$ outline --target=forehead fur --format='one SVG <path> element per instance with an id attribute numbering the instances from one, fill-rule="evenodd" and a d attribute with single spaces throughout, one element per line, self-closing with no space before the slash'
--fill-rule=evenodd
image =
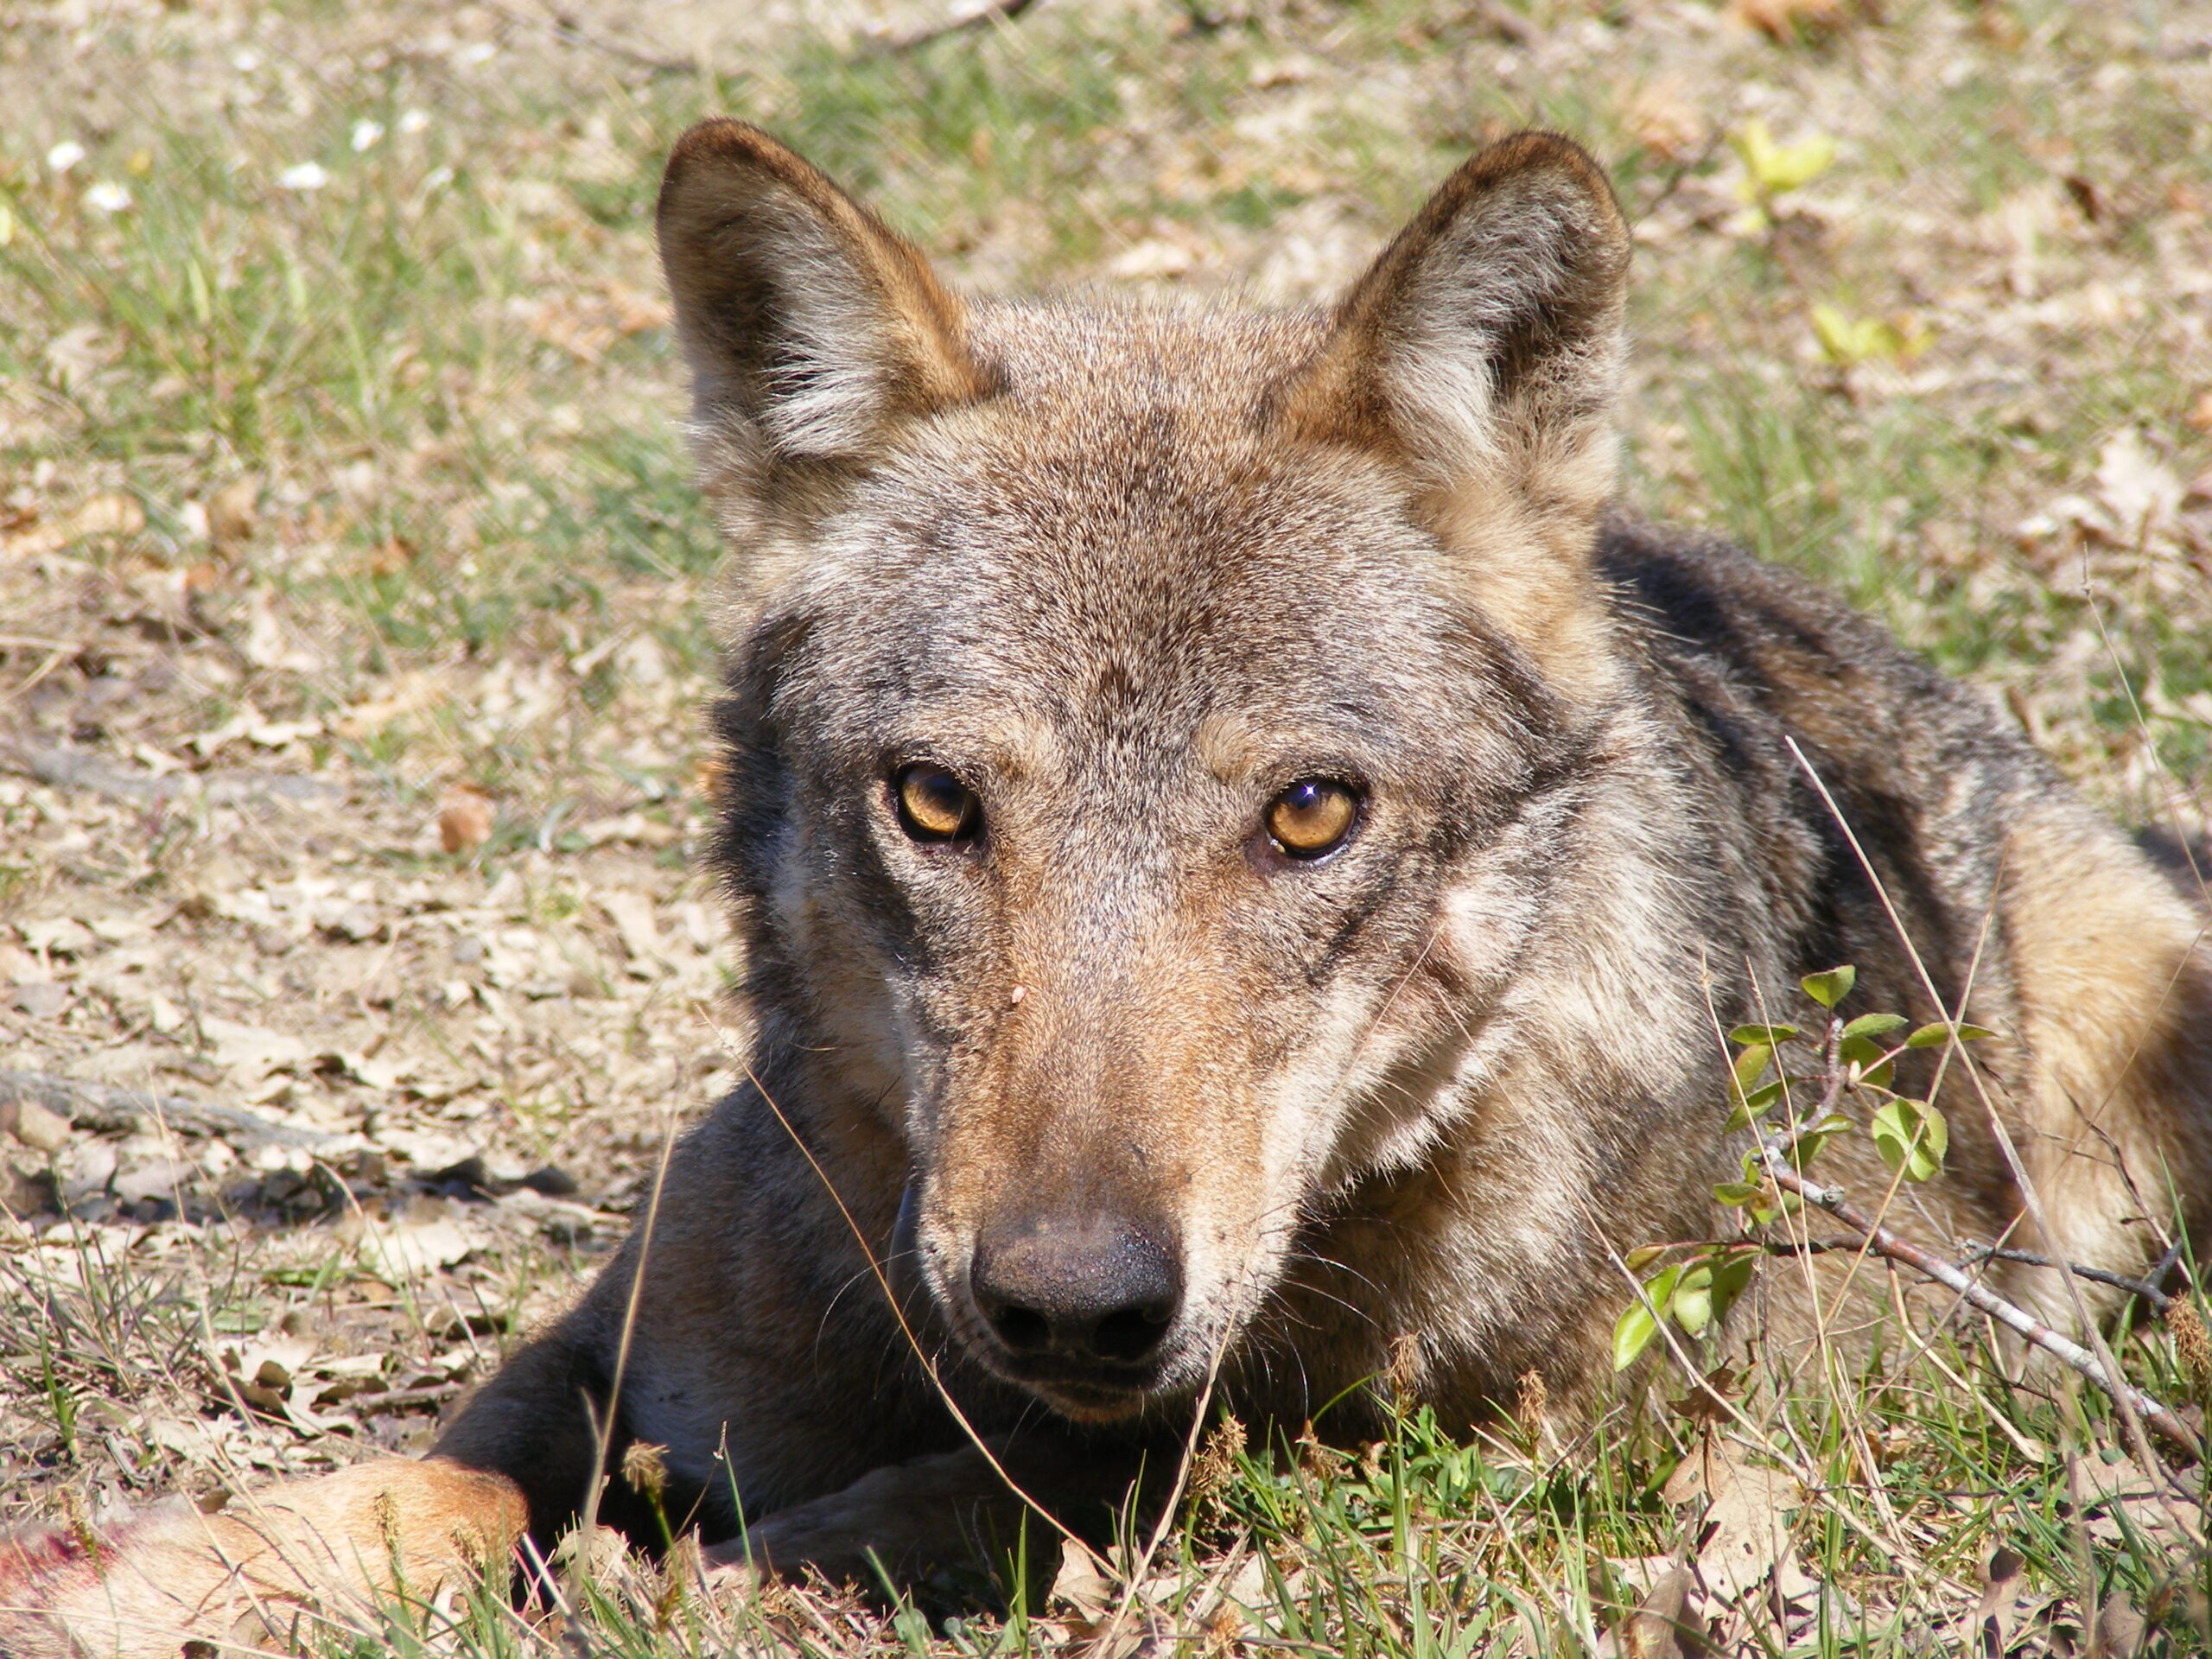
<path id="1" fill-rule="evenodd" d="M 997 397 L 912 424 L 760 598 L 763 610 L 804 620 L 808 687 L 839 686 L 849 717 L 876 725 L 893 714 L 944 721 L 986 695 L 998 705 L 992 727 L 1040 719 L 1110 743 L 1117 723 L 1166 724 L 1185 739 L 1225 700 L 1264 724 L 1269 708 L 1305 731 L 1336 727 L 1350 736 L 1433 696 L 1439 658 L 1496 650 L 1450 601 L 1430 537 L 1414 522 L 1403 479 L 1375 455 L 1287 439 L 1264 417 L 1268 391 L 1305 361 L 1324 333 L 1322 319 L 1297 314 L 1205 316 L 1174 310 L 1005 305 L 977 308 L 971 338 L 1004 374 Z M 1395 641 L 1382 658 L 1337 647 L 1380 629 Z M 1008 709 L 1016 689 L 1033 702 Z"/>

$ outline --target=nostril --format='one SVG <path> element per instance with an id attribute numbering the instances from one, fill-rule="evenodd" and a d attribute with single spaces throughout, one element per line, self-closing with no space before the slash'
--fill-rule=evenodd
<path id="1" fill-rule="evenodd" d="M 1018 1353 L 1042 1352 L 1051 1345 L 1052 1334 L 1051 1321 L 1039 1311 L 1018 1306 L 1006 1306 L 989 1314 L 993 1326 L 1007 1348 Z"/>
<path id="2" fill-rule="evenodd" d="M 1131 1307 L 1113 1312 L 1099 1321 L 1088 1344 L 1098 1356 L 1129 1363 L 1143 1359 L 1158 1346 L 1173 1314 L 1173 1306 L 1164 1307 Z"/>

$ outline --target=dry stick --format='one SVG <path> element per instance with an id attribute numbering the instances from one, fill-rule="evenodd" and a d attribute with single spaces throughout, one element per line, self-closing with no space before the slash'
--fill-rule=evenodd
<path id="1" fill-rule="evenodd" d="M 2101 1374 L 2088 1372 L 2112 1396 L 2130 1445 L 2147 1472 L 2159 1468 L 2115 1357 L 2089 1312 L 2072 1274 L 2060 1275 L 2075 1315 L 2089 1339 Z M 1784 741 L 1821 797 L 1870 880 L 1934 1007 L 1942 1014 L 1945 1005 L 1879 874 L 1827 785 L 1793 736 Z M 1945 1052 L 1958 1052 L 2031 1219 L 2044 1239 L 2054 1240 L 2058 1236 L 2048 1225 L 2037 1192 L 1971 1056 L 1966 1053 L 1955 1029 L 1965 1013 L 1963 999 L 1956 1014 L 1944 1016 L 1954 1027 Z M 2196 1450 L 2194 1434 L 2180 1443 Z"/>
<path id="2" fill-rule="evenodd" d="M 1085 1647 L 1086 1653 L 1103 1656 L 1109 1651 L 1109 1644 L 1139 1595 L 1143 1581 L 1172 1524 L 1186 1486 L 1211 1401 L 1228 1338 L 1225 1332 L 1210 1362 L 1206 1380 L 1195 1407 L 1192 1428 L 1186 1439 L 1174 1481 L 1144 1549 L 1130 1567 L 1122 1594 L 1112 1613 Z"/>
<path id="3" fill-rule="evenodd" d="M 944 22 L 904 34 L 867 42 L 853 55 L 861 60 L 911 52 L 939 40 L 988 24 L 1013 20 L 1031 9 L 1039 0 L 986 0 L 985 3 L 971 7 Z"/>
<path id="4" fill-rule="evenodd" d="M 2180 1447 L 2201 1456 L 2200 1442 L 2195 1433 L 2161 1402 L 2107 1370 L 2097 1355 L 2051 1329 L 1936 1254 L 1900 1236 L 1851 1205 L 1840 1190 L 1809 1182 L 1791 1168 L 1777 1148 L 1762 1147 L 1769 1174 L 1778 1185 L 1859 1232 L 1875 1253 L 1910 1267 L 1955 1292 L 1968 1303 L 2034 1344 L 2051 1353 L 2126 1406 Z"/>
<path id="5" fill-rule="evenodd" d="M 566 11 L 549 5 L 545 17 L 535 16 L 495 3 L 492 10 L 514 26 L 543 29 L 560 44 L 591 48 L 648 71 L 655 77 L 701 73 L 704 67 L 697 60 L 663 56 L 645 51 L 590 28 Z"/>
<path id="6" fill-rule="evenodd" d="M 603 1421 L 590 1411 L 594 1446 L 594 1472 L 580 1518 L 578 1558 L 588 1574 L 602 1491 L 611 1478 L 607 1467 L 626 1367 L 640 1306 L 649 1255 L 675 1141 L 675 1119 L 672 1111 L 667 1120 L 661 1154 L 650 1196 L 608 1390 Z"/>

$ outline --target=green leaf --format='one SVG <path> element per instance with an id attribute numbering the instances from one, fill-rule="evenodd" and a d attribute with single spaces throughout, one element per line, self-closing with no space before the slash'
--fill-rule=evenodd
<path id="1" fill-rule="evenodd" d="M 1658 1334 L 1658 1320 L 1665 1316 L 1683 1269 L 1678 1265 L 1666 1268 L 1646 1281 L 1643 1288 L 1649 1305 L 1640 1300 L 1630 1306 L 1616 1323 L 1612 1359 L 1617 1371 L 1627 1369 Z"/>
<path id="2" fill-rule="evenodd" d="M 1760 1195 L 1764 1189 L 1760 1183 L 1754 1181 L 1720 1184 L 1713 1188 L 1714 1198 L 1723 1205 L 1739 1206 Z"/>
<path id="3" fill-rule="evenodd" d="M 1829 1139 L 1853 1128 L 1850 1120 L 1839 1113 L 1832 1113 L 1817 1122 L 1802 1129 L 1789 1148 L 1788 1157 L 1794 1168 L 1802 1173 L 1817 1155 Z"/>
<path id="4" fill-rule="evenodd" d="M 1878 319 L 1853 319 L 1832 304 L 1815 303 L 1810 316 L 1815 334 L 1827 358 L 1840 366 L 1849 367 L 1871 359 L 1892 359 L 1912 356 L 1929 341 L 1925 331 L 1916 329 L 1911 336 L 1892 321 Z"/>
<path id="5" fill-rule="evenodd" d="M 1841 1035 L 1844 1039 L 1878 1037 L 1902 1027 L 1907 1023 L 1904 1016 L 1895 1014 L 1878 1013 L 1860 1015 L 1844 1026 Z"/>
<path id="6" fill-rule="evenodd" d="M 1797 1027 L 1784 1024 L 1772 1025 L 1748 1024 L 1738 1026 L 1728 1033 L 1728 1041 L 1739 1045 L 1764 1046 L 1769 1049 L 1797 1038 L 1801 1035 Z"/>
<path id="7" fill-rule="evenodd" d="M 1651 1313 L 1640 1300 L 1629 1306 L 1617 1322 L 1613 1335 L 1612 1353 L 1613 1366 L 1617 1372 L 1625 1370 L 1637 1359 L 1657 1335 L 1658 1326 Z"/>
<path id="8" fill-rule="evenodd" d="M 1745 1047 L 1732 1064 L 1732 1071 L 1737 1093 L 1741 1094 L 1751 1090 L 1764 1072 L 1772 1058 L 1772 1049 L 1762 1041 Z"/>
<path id="9" fill-rule="evenodd" d="M 1713 1311 L 1715 1319 L 1724 1319 L 1733 1303 L 1748 1286 L 1759 1259 L 1755 1252 L 1745 1250 L 1735 1253 L 1729 1259 L 1716 1265 L 1713 1273 Z"/>
<path id="10" fill-rule="evenodd" d="M 1730 139 L 1744 162 L 1750 182 L 1759 194 L 1774 194 L 1801 188 L 1827 169 L 1835 159 L 1836 143 L 1827 134 L 1816 132 L 1792 144 L 1777 144 L 1764 120 L 1752 117 Z"/>
<path id="11" fill-rule="evenodd" d="M 1783 1094 L 1783 1080 L 1777 1079 L 1741 1096 L 1724 1126 L 1724 1133 L 1733 1133 L 1748 1127 L 1751 1122 L 1765 1113 Z"/>
<path id="12" fill-rule="evenodd" d="M 1906 1038 L 1904 1046 L 1916 1050 L 1943 1046 L 1955 1033 L 1961 1044 L 1996 1034 L 1987 1028 L 1963 1022 L 1954 1025 L 1944 1022 L 1936 1022 L 1919 1027 Z"/>
<path id="13" fill-rule="evenodd" d="M 1873 1113 L 1870 1127 L 1876 1147 L 1890 1169 L 1916 1183 L 1928 1180 L 1942 1170 L 1948 1143 L 1948 1128 L 1940 1112 L 1923 1103 L 1904 1099 L 1890 1102 Z"/>
<path id="14" fill-rule="evenodd" d="M 1713 1270 L 1709 1265 L 1697 1265 L 1685 1273 L 1673 1293 L 1668 1310 L 1685 1332 L 1694 1337 L 1701 1333 L 1711 1322 L 1713 1313 Z"/>
<path id="15" fill-rule="evenodd" d="M 1801 982 L 1804 993 L 1825 1009 L 1832 1009 L 1851 991 L 1855 982 L 1855 966 L 1845 964 L 1833 969 L 1805 976 Z"/>
<path id="16" fill-rule="evenodd" d="M 1633 1272 L 1638 1272 L 1665 1255 L 1669 1247 L 1666 1245 L 1650 1245 L 1638 1248 L 1628 1252 L 1624 1258 L 1625 1265 Z"/>

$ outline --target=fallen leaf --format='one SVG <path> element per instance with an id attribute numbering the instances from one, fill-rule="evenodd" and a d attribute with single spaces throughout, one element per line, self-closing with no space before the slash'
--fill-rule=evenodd
<path id="1" fill-rule="evenodd" d="M 2101 448 L 2096 475 L 2098 497 L 2118 522 L 2123 539 L 2129 541 L 2166 527 L 2177 513 L 2185 494 L 2177 476 L 2152 453 L 2139 429 L 2129 426 L 2113 435 Z"/>
<path id="2" fill-rule="evenodd" d="M 1823 34 L 1840 27 L 1847 16 L 1842 0 L 1732 0 L 1728 13 L 1735 20 L 1759 31 L 1779 43 L 1792 44 L 1803 35 Z"/>
<path id="3" fill-rule="evenodd" d="M 1801 1505 L 1804 1497 L 1796 1480 L 1786 1473 L 1753 1463 L 1745 1451 L 1720 1434 L 1708 1434 L 1669 1478 L 1663 1494 L 1668 1502 L 1682 1505 L 1701 1496 L 1707 1500 L 1695 1566 L 1699 1580 L 1709 1594 L 1721 1600 L 1738 1600 L 1772 1576 L 1789 1553 L 1789 1513 Z"/>
<path id="4" fill-rule="evenodd" d="M 464 785 L 449 793 L 439 810 L 437 821 L 441 846 L 447 854 L 459 854 L 486 844 L 491 839 L 496 817 L 492 799 L 481 791 Z"/>
<path id="5" fill-rule="evenodd" d="M 2177 1499 L 2160 1480 L 2145 1472 L 2131 1458 L 2122 1456 L 2109 1463 L 2088 1456 L 2075 1462 L 2082 1507 L 2090 1513 L 2087 1529 L 2094 1541 L 2108 1545 L 2120 1544 L 2133 1534 L 2135 1538 L 2160 1548 L 2177 1550 L 2200 1548 L 2205 1541 L 2204 1523 L 2196 1506 Z"/>
<path id="6" fill-rule="evenodd" d="M 2102 1659 L 2134 1659 L 2141 1652 L 2148 1628 L 2147 1621 L 2134 1606 L 2124 1586 L 2113 1585 L 2097 1615 L 2094 1650 Z"/>
<path id="7" fill-rule="evenodd" d="M 1192 270 L 1196 261 L 1189 250 L 1174 242 L 1155 238 L 1139 241 L 1109 262 L 1108 274 L 1122 280 L 1162 280 L 1181 276 Z"/>
<path id="8" fill-rule="evenodd" d="M 1976 1606 L 1969 1616 L 1964 1635 L 1967 1651 L 1978 1659 L 2003 1659 L 2018 1624 L 2018 1603 L 2025 1583 L 2024 1558 L 2009 1548 L 2000 1548 L 1993 1553 L 1982 1572 L 1983 1588 Z"/>
<path id="9" fill-rule="evenodd" d="M 477 1249 L 478 1240 L 448 1217 L 427 1221 L 390 1224 L 367 1223 L 359 1239 L 363 1263 L 390 1281 L 417 1280 L 436 1269 L 456 1265 Z"/>
<path id="10" fill-rule="evenodd" d="M 643 965 L 665 963 L 667 949 L 660 935 L 652 899 L 644 893 L 628 890 L 609 889 L 598 893 L 598 903 L 613 922 L 625 950 L 634 963 Z"/>
<path id="11" fill-rule="evenodd" d="M 308 1046 L 298 1037 L 207 1014 L 200 1020 L 200 1032 L 209 1046 L 211 1058 L 219 1066 L 255 1080 L 274 1071 L 304 1065 L 309 1058 Z"/>
<path id="12" fill-rule="evenodd" d="M 1686 1616 L 1688 1602 L 1695 1587 L 1690 1572 L 1676 1563 L 1660 1574 L 1637 1608 L 1614 1633 L 1616 1651 L 1625 1659 L 1689 1659 L 1689 1656 L 1704 1650 Z"/>
<path id="13" fill-rule="evenodd" d="M 276 614 L 274 596 L 265 590 L 255 593 L 247 607 L 247 633 L 241 649 L 247 660 L 256 667 L 304 673 L 313 671 L 321 665 L 316 654 L 296 642 Z"/>
<path id="14" fill-rule="evenodd" d="M 1070 1537 L 1062 1541 L 1060 1562 L 1047 1599 L 1069 1606 L 1086 1623 L 1094 1623 L 1103 1616 L 1111 1603 L 1115 1593 L 1115 1581 L 1098 1556 L 1078 1541 Z"/>
<path id="15" fill-rule="evenodd" d="M 257 525 L 258 480 L 250 475 L 237 480 L 214 493 L 207 502 L 205 509 L 209 537 L 218 550 L 226 555 L 232 553 L 252 537 Z"/>

